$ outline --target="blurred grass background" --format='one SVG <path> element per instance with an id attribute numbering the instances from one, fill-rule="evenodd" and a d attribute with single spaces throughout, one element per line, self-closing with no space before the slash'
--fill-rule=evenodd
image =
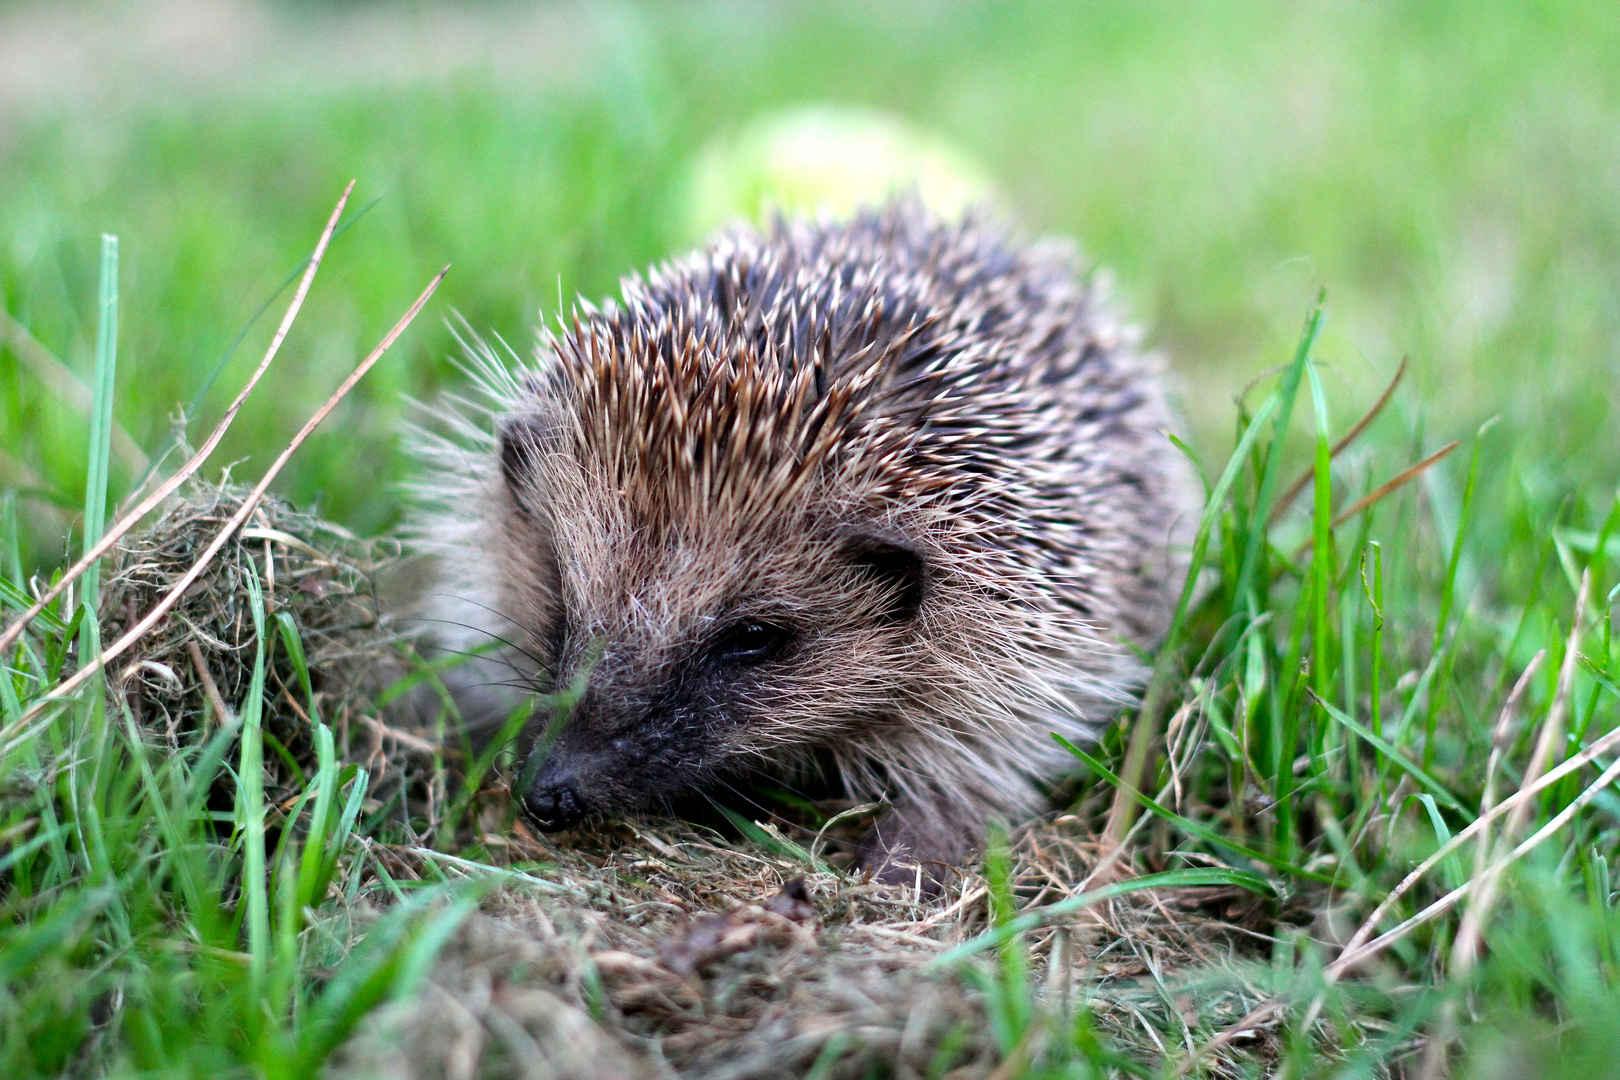
<path id="1" fill-rule="evenodd" d="M 1095 3 L 338 4 L 184 0 L 160 5 L 0 4 L 0 306 L 67 367 L 87 378 L 93 351 L 97 236 L 105 230 L 124 240 L 118 420 L 149 453 L 251 315 L 302 260 L 343 183 L 358 177 L 357 203 L 382 198 L 336 245 L 284 355 L 216 460 L 250 459 L 242 475 L 256 472 L 443 263 L 454 264 L 438 302 L 288 470 L 285 493 L 364 533 L 387 529 L 398 515 L 403 394 L 426 398 L 455 381 L 450 313 L 526 352 L 539 314 L 576 294 L 611 295 L 619 276 L 695 241 L 688 203 L 691 171 L 703 148 L 771 110 L 817 100 L 888 109 L 982 162 L 1024 230 L 1069 234 L 1114 275 L 1130 309 L 1175 368 L 1190 432 L 1212 454 L 1229 444 L 1232 394 L 1288 355 L 1310 296 L 1326 287 L 1330 319 L 1319 354 L 1342 384 L 1328 389 L 1345 410 L 1366 406 L 1404 353 L 1413 359 L 1405 423 L 1449 438 L 1500 412 L 1507 423 L 1487 451 L 1524 466 L 1485 475 L 1538 488 L 1536 503 L 1611 484 L 1619 444 L 1611 420 L 1620 345 L 1620 7 L 1606 2 L 1399 5 Z M 83 482 L 86 421 L 22 360 L 14 332 L 0 358 L 0 481 L 28 490 L 29 561 L 55 562 Z M 259 354 L 274 322 L 256 324 L 198 414 L 210 425 Z"/>

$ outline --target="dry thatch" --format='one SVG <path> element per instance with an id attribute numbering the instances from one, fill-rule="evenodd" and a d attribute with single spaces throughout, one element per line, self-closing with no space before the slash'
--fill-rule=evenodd
<path id="1" fill-rule="evenodd" d="M 537 839 L 516 822 L 498 769 L 469 800 L 473 813 L 446 818 L 458 798 L 457 753 L 412 715 L 379 715 L 378 694 L 413 663 L 394 624 L 378 605 L 375 575 L 394 553 L 269 500 L 158 630 L 146 638 L 114 679 L 151 737 L 177 745 L 194 738 L 247 694 L 256 646 L 245 578 L 258 579 L 271 613 L 291 616 L 308 658 L 317 710 L 337 733 L 339 753 L 373 775 L 366 817 L 373 824 L 349 873 L 402 880 L 512 868 L 511 876 L 452 937 L 419 992 L 374 1014 L 328 1068 L 332 1077 L 552 1077 L 1014 1076 L 1066 1041 L 1079 1014 L 1122 1050 L 1152 1058 L 1186 1053 L 1244 1016 L 1266 993 L 1243 977 L 1244 957 L 1268 951 L 1283 911 L 1240 890 L 1212 888 L 1137 893 L 1091 908 L 1064 926 L 1029 933 L 1015 960 L 942 969 L 931 960 L 990 927 L 991 891 L 983 868 L 969 868 L 937 898 L 852 877 L 838 869 L 839 857 L 804 858 L 816 845 L 815 821 L 762 823 L 766 845 L 671 820 L 620 821 L 560 840 Z M 233 511 L 241 492 L 227 486 L 196 489 L 119 549 L 103 607 L 111 626 L 148 607 Z M 1007 879 L 1019 905 L 1042 904 L 1077 893 L 1098 872 L 1099 795 L 1069 813 L 1024 825 L 1009 838 Z M 299 678 L 278 640 L 267 685 L 265 729 L 287 753 L 266 753 L 266 795 L 283 806 L 300 790 L 291 762 L 308 769 L 310 720 Z M 1273 1054 L 1272 1033 L 1258 1028 L 1232 1040 L 1202 1067 L 1207 1075 L 1232 1076 Z M 1005 988 L 1031 987 L 1036 1022 L 1009 1036 Z M 1162 868 L 1128 852 L 1114 864 L 1115 875 Z"/>
<path id="2" fill-rule="evenodd" d="M 1187 1050 L 1245 1015 L 1265 994 L 1242 979 L 1233 963 L 1265 942 L 1272 913 L 1246 893 L 1221 889 L 1168 890 L 1116 899 L 1065 926 L 1032 933 L 1027 941 L 1028 979 L 1048 1020 L 1019 1048 L 1002 1045 L 983 980 L 988 964 L 968 973 L 928 968 L 945 949 L 988 929 L 988 885 L 981 872 L 968 871 L 938 900 L 919 902 L 915 892 L 808 868 L 800 860 L 675 822 L 622 822 L 555 846 L 516 831 L 502 847 L 512 855 L 549 866 L 534 884 L 514 883 L 488 902 L 444 950 L 424 991 L 376 1015 L 332 1071 L 339 1077 L 773 1077 L 803 1075 L 826 1053 L 831 1076 L 993 1076 L 1009 1057 L 1029 1060 L 1041 1051 L 1040 1039 L 1065 1040 L 1071 1014 L 1083 1004 L 1098 1027 L 1123 1048 L 1161 1058 L 1168 1037 Z M 1066 815 L 1026 825 L 1012 837 L 1011 878 L 1020 900 L 1050 900 L 1072 893 L 1095 864 L 1097 849 L 1081 819 Z M 1265 1037 L 1259 1030 L 1238 1040 L 1210 1075 L 1224 1075 Z M 391 869 L 424 873 L 432 856 L 395 850 Z"/>
<path id="3" fill-rule="evenodd" d="M 267 797 L 276 805 L 303 790 L 298 774 L 313 758 L 310 709 L 334 730 L 342 757 L 378 768 L 382 735 L 374 715 L 377 696 L 404 671 L 401 633 L 379 599 L 375 575 L 399 558 L 396 544 L 365 540 L 277 499 L 267 497 L 167 616 L 123 658 L 110 680 L 149 737 L 173 748 L 192 742 L 237 711 L 249 692 L 258 641 L 247 582 L 256 579 L 264 599 L 268 630 L 264 730 L 272 742 L 265 755 Z M 224 481 L 218 486 L 194 485 L 170 503 L 151 526 L 127 536 L 114 550 L 100 606 L 104 635 L 134 624 L 189 570 L 201 551 L 240 506 L 246 490 Z M 405 804 L 421 799 L 420 790 L 406 790 L 427 778 L 384 767 L 374 775 L 373 797 Z M 314 700 L 307 698 L 277 617 L 288 616 L 305 658 Z"/>

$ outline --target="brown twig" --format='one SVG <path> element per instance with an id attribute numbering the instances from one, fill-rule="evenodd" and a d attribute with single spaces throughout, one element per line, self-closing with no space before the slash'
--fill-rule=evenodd
<path id="1" fill-rule="evenodd" d="M 1332 527 L 1337 528 L 1378 501 L 1416 477 L 1446 456 L 1459 446 L 1461 440 L 1454 440 L 1407 469 L 1373 491 L 1357 500 L 1332 519 Z"/>
<path id="2" fill-rule="evenodd" d="M 1377 417 L 1388 403 L 1407 370 L 1408 360 L 1403 357 L 1395 375 L 1374 405 L 1330 450 L 1330 459 L 1336 459 L 1339 454 L 1356 440 Z M 1268 527 L 1275 523 L 1314 478 L 1316 470 L 1312 467 L 1306 469 L 1275 502 L 1267 521 Z"/>
<path id="3" fill-rule="evenodd" d="M 0 635 L 0 657 L 20 637 L 27 625 L 73 582 L 83 575 L 94 562 L 102 557 L 127 533 L 205 463 L 231 426 L 237 414 L 274 359 L 302 305 L 354 185 L 352 180 L 340 198 L 322 233 L 305 273 L 264 357 L 202 446 L 184 465 L 108 529 L 95 545 Z"/>
<path id="4" fill-rule="evenodd" d="M 1332 519 L 1330 528 L 1336 529 L 1413 479 L 1448 455 L 1460 445 L 1461 440 L 1454 440 L 1403 471 L 1376 489 L 1352 503 Z M 1314 537 L 1307 537 L 1295 551 L 1293 557 L 1296 561 L 1314 544 Z"/>
<path id="5" fill-rule="evenodd" d="M 194 639 L 188 639 L 185 644 L 208 701 L 214 708 L 218 721 L 222 725 L 229 723 L 234 719 L 234 715 L 225 702 L 199 647 Z"/>
<path id="6" fill-rule="evenodd" d="M 26 710 L 0 733 L 0 742 L 10 739 L 51 703 L 70 695 L 99 673 L 108 662 L 120 655 L 162 619 L 179 600 L 257 507 L 270 485 L 292 455 L 347 395 L 413 320 L 432 295 L 448 270 L 448 266 L 437 274 L 412 306 L 377 347 L 353 371 L 326 402 L 306 423 L 272 464 L 235 513 L 188 570 L 153 609 L 138 624 Z"/>
<path id="7" fill-rule="evenodd" d="M 394 729 L 363 713 L 355 713 L 356 717 L 379 737 L 391 740 L 406 748 L 431 756 L 453 756 L 453 748 L 446 748 L 414 735 Z"/>

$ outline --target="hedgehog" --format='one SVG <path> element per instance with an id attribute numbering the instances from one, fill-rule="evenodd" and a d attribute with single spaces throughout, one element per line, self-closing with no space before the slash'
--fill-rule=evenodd
<path id="1" fill-rule="evenodd" d="M 1164 430 L 1172 422 L 1157 366 L 1065 242 L 1018 243 L 987 213 L 937 219 L 913 199 L 899 199 L 840 220 L 780 218 L 763 230 L 735 226 L 697 252 L 621 281 L 622 302 L 579 303 L 525 365 L 468 339 L 481 400 L 463 399 L 449 430 L 431 438 L 416 539 L 437 558 L 443 647 L 481 652 L 451 686 L 468 724 L 500 724 L 523 694 L 541 702 L 513 794 L 526 821 L 546 832 L 674 804 L 679 797 L 765 776 L 795 783 L 819 775 L 851 798 L 885 806 L 855 854 L 856 868 L 906 882 L 922 867 L 934 881 L 972 856 L 991 821 L 1015 822 L 1039 812 L 1070 757 L 1052 735 L 1091 741 L 1141 687 L 1141 655 L 1165 630 L 1189 508 L 1189 475 Z"/>

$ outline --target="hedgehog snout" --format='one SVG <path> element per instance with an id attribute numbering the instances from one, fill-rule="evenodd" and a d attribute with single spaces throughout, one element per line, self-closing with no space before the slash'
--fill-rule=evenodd
<path id="1" fill-rule="evenodd" d="M 546 787 L 536 787 L 523 797 L 523 815 L 544 832 L 555 832 L 575 826 L 585 817 L 585 811 L 580 810 L 580 800 L 572 788 L 565 785 L 546 785 Z"/>
<path id="2" fill-rule="evenodd" d="M 571 772 L 559 771 L 558 775 L 547 775 L 553 771 L 545 768 L 521 801 L 521 806 L 527 819 L 542 830 L 547 832 L 565 830 L 579 823 L 586 816 Z"/>
<path id="3" fill-rule="evenodd" d="M 645 770 L 648 752 L 642 740 L 624 736 L 605 738 L 588 722 L 571 724 L 554 743 L 533 749 L 531 761 L 524 771 L 534 777 L 518 794 L 518 803 L 526 819 L 545 832 L 571 829 L 586 819 L 636 808 L 647 785 Z"/>

